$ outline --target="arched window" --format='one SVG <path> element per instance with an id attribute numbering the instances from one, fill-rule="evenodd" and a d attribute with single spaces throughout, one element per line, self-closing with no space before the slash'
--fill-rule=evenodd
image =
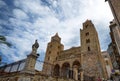
<path id="1" fill-rule="evenodd" d="M 85 27 L 87 28 L 88 27 L 88 23 Z"/>
<path id="2" fill-rule="evenodd" d="M 88 32 L 84 35 L 88 36 L 89 34 L 89 32 Z"/>

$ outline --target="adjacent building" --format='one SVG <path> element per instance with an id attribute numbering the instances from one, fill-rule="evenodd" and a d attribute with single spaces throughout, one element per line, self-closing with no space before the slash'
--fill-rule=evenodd
<path id="1" fill-rule="evenodd" d="M 110 29 L 110 33 L 112 41 L 113 55 L 114 53 L 115 58 L 117 63 L 115 63 L 115 62 L 114 60 L 114 65 L 113 66 L 115 66 L 114 69 L 116 69 L 116 68 L 120 70 L 120 0 L 105 0 L 108 1 L 109 4 L 113 15 L 114 16 L 114 20 L 110 22 L 110 27 L 109 25 Z M 116 64 L 118 65 L 116 66 L 115 67 Z M 114 58 L 113 56 L 112 58 Z"/>
<path id="2" fill-rule="evenodd" d="M 113 15 L 116 23 L 120 28 L 120 0 L 105 0 L 108 1 L 109 4 Z"/>
<path id="3" fill-rule="evenodd" d="M 110 22 L 110 27 L 109 25 L 110 29 L 110 34 L 112 42 L 111 45 L 112 47 L 110 48 L 114 51 L 113 52 L 112 54 L 114 54 L 112 58 L 114 58 L 116 59 L 113 59 L 117 61 L 114 61 L 114 64 L 115 68 L 113 69 L 120 69 L 120 30 L 119 32 L 120 29 L 116 23 L 114 19 L 113 21 Z M 110 50 L 109 49 L 109 51 L 110 51 Z M 115 56 L 116 57 L 114 57 L 114 56 Z M 116 64 L 117 64 L 117 65 L 116 66 Z"/>
<path id="4" fill-rule="evenodd" d="M 111 42 L 108 46 L 107 53 L 108 51 L 111 61 L 112 65 L 114 69 L 118 69 L 118 65 L 116 59 L 113 48 L 112 44 Z"/>

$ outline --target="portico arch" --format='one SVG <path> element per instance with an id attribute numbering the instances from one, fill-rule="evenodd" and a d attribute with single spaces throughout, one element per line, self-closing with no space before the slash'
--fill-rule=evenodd
<path id="1" fill-rule="evenodd" d="M 57 63 L 54 67 L 54 71 L 53 75 L 56 76 L 60 76 L 60 67 Z"/>
<path id="2" fill-rule="evenodd" d="M 63 63 L 61 70 L 61 76 L 64 77 L 69 78 L 69 76 L 70 64 L 68 62 L 64 62 L 66 63 Z"/>

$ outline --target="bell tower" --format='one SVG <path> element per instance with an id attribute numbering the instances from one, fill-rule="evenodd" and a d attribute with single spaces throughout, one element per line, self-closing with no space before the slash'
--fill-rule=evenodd
<path id="1" fill-rule="evenodd" d="M 91 20 L 87 20 L 84 24 L 83 22 L 83 30 L 80 30 L 81 38 L 81 48 L 82 52 L 89 52 L 87 51 L 91 52 L 89 51 L 95 51 L 100 52 L 101 50 L 100 51 L 100 46 L 97 32 L 94 26 L 94 25 Z"/>
<path id="2" fill-rule="evenodd" d="M 82 67 L 84 72 L 84 76 L 88 76 L 95 79 L 99 77 L 103 78 L 104 76 L 102 75 L 105 75 L 105 72 L 103 68 L 104 66 L 103 60 L 102 59 L 100 46 L 97 32 L 94 26 L 94 25 L 91 20 L 87 20 L 87 21 L 83 23 L 83 29 L 80 30 L 81 40 L 81 46 L 82 62 Z"/>
<path id="3" fill-rule="evenodd" d="M 53 74 L 52 73 L 52 71 L 53 67 L 52 67 L 54 63 L 57 59 L 57 57 L 60 53 L 60 50 L 61 52 L 64 48 L 63 44 L 61 44 L 61 39 L 58 34 L 57 32 L 52 38 L 51 36 L 51 41 L 48 43 L 45 57 L 43 68 L 43 73 L 49 75 Z"/>

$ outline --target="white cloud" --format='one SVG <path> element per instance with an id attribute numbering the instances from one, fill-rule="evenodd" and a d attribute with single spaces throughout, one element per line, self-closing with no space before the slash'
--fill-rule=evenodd
<path id="1" fill-rule="evenodd" d="M 95 25 L 97 30 L 99 30 L 98 33 L 99 33 L 102 50 L 104 50 L 106 49 L 104 45 L 106 45 L 106 47 L 109 42 L 106 44 L 106 37 L 103 38 L 103 32 L 105 36 L 107 36 L 109 32 L 109 28 L 108 27 L 109 23 L 112 19 L 113 18 L 109 8 L 108 4 L 104 2 L 104 0 L 60 0 L 52 0 L 48 3 L 50 3 L 50 6 L 44 5 L 40 3 L 43 3 L 39 0 L 23 0 L 25 1 L 19 0 L 15 0 L 14 4 L 18 9 L 13 9 L 14 17 L 17 17 L 15 18 L 9 18 L 10 25 L 14 27 L 14 29 L 12 33 L 8 36 L 7 35 L 8 41 L 10 41 L 16 48 L 16 50 L 14 50 L 14 48 L 13 47 L 11 51 L 16 51 L 15 52 L 11 52 L 14 54 L 12 55 L 8 55 L 10 56 L 15 60 L 16 60 L 27 57 L 26 56 L 26 52 L 29 54 L 31 50 L 31 47 L 34 42 L 35 39 L 38 39 L 40 46 L 38 50 L 38 51 L 41 55 L 41 50 L 42 52 L 44 51 L 45 53 L 47 44 L 50 40 L 51 36 L 53 36 L 57 31 L 62 39 L 62 43 L 65 45 L 65 49 L 68 49 L 69 47 L 76 46 L 80 45 L 79 30 L 81 27 L 82 29 L 82 23 L 88 19 L 91 19 Z M 5 54 L 7 52 L 3 51 L 1 51 Z M 26 20 L 28 21 L 22 21 L 22 19 Z M 16 53 L 17 53 L 17 57 L 15 54 Z M 42 54 L 41 58 L 43 56 Z M 107 15 L 106 13 L 107 11 Z M 29 17 L 29 21 L 28 19 Z"/>
<path id="2" fill-rule="evenodd" d="M 42 16 L 40 15 L 44 16 L 48 15 L 48 12 L 50 14 L 49 8 L 46 6 L 44 6 L 40 5 L 40 0 L 33 0 L 35 1 L 31 0 L 24 0 L 24 2 L 20 0 L 15 0 L 15 3 L 14 1 L 15 6 L 22 8 L 26 13 L 32 13 L 30 14 L 35 15 Z"/>
<path id="3" fill-rule="evenodd" d="M 23 19 L 28 19 L 28 18 L 27 14 L 23 11 L 19 9 L 14 9 L 13 11 L 13 15 L 18 19 L 25 20 Z"/>

